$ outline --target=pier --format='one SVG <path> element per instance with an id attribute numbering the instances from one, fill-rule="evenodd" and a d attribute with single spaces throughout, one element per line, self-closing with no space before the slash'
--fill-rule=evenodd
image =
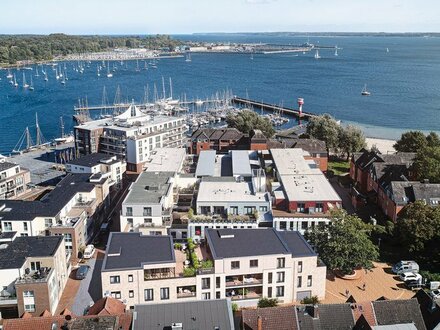
<path id="1" fill-rule="evenodd" d="M 232 103 L 243 106 L 254 107 L 262 109 L 266 111 L 277 112 L 287 115 L 291 115 L 300 118 L 308 119 L 310 118 L 317 117 L 317 115 L 309 112 L 306 112 L 291 108 L 283 106 L 276 105 L 252 100 L 235 96 L 232 99 Z"/>

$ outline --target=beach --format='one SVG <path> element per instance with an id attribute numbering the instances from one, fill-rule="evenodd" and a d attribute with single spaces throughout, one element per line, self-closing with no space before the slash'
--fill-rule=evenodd
<path id="1" fill-rule="evenodd" d="M 378 150 L 383 154 L 395 153 L 396 151 L 393 146 L 396 142 L 395 140 L 384 139 L 376 138 L 366 138 L 367 148 L 370 149 L 374 144 Z"/>

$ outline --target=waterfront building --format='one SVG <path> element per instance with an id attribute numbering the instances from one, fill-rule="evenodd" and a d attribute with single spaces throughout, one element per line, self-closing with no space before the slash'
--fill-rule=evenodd
<path id="1" fill-rule="evenodd" d="M 15 232 L 12 241 L 1 241 L 0 256 L 0 284 L 3 289 L 1 292 L 0 309 L 4 316 L 17 317 L 27 313 L 34 316 L 40 316 L 45 310 L 51 314 L 55 313 L 70 272 L 70 265 L 67 261 L 66 251 L 63 237 L 17 237 Z"/>
<path id="2" fill-rule="evenodd" d="M 213 267 L 192 269 L 185 252 L 174 246 L 172 236 L 145 236 L 140 233 L 111 233 L 109 239 L 101 272 L 103 296 L 110 296 L 126 301 L 129 307 L 137 304 L 219 299 L 229 298 L 241 306 L 255 306 L 261 297 L 279 298 L 281 303 L 290 303 L 315 295 L 322 299 L 325 295 L 326 266 L 321 263 L 313 250 L 298 232 L 278 232 L 271 228 L 265 229 L 206 229 L 206 242 L 195 248 L 194 252 L 198 259 L 211 260 Z"/>
<path id="3" fill-rule="evenodd" d="M 69 173 L 61 180 L 54 189 L 38 200 L 31 201 L 21 200 L 0 200 L 0 217 L 1 229 L 3 233 L 16 231 L 19 236 L 39 236 L 62 235 L 66 238 L 64 242 L 66 250 L 73 257 L 72 262 L 76 259 L 81 248 L 85 246 L 100 227 L 105 211 L 109 204 L 109 178 L 99 173 L 93 174 L 75 174 Z"/>
<path id="4" fill-rule="evenodd" d="M 278 230 L 290 230 L 299 231 L 303 233 L 309 228 L 316 226 L 321 223 L 329 223 L 330 219 L 330 210 L 342 208 L 342 201 L 341 199 L 313 159 L 310 159 L 310 154 L 302 149 L 296 148 L 292 149 L 271 149 L 270 151 L 273 161 L 273 175 L 276 179 L 272 184 L 272 194 L 274 199 L 273 208 L 273 226 Z"/>
<path id="5" fill-rule="evenodd" d="M 245 135 L 235 128 L 224 128 L 220 129 L 210 128 L 199 128 L 192 133 L 188 147 L 190 154 L 194 154 L 199 155 L 201 151 L 208 150 L 214 150 L 220 152 L 228 152 L 229 150 L 238 149 L 240 145 L 247 145 L 247 140 Z"/>
<path id="6" fill-rule="evenodd" d="M 0 199 L 14 199 L 18 198 L 24 194 L 28 191 L 28 185 L 31 181 L 30 176 L 30 172 L 19 165 L 11 162 L 6 161 L 6 158 L 0 158 Z"/>
<path id="7" fill-rule="evenodd" d="M 184 117 L 165 116 L 161 115 L 153 116 L 145 114 L 139 110 L 137 106 L 131 105 L 126 111 L 119 115 L 113 117 L 89 121 L 75 127 L 75 146 L 79 154 L 87 154 L 97 152 L 113 155 L 126 160 L 127 164 L 127 171 L 131 172 L 140 173 L 149 157 L 156 148 L 171 147 L 183 147 L 186 130 Z"/>

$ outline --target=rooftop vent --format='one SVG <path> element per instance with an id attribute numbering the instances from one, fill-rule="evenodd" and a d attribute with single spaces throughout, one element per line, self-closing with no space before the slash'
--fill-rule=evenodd
<path id="1" fill-rule="evenodd" d="M 174 330 L 183 330 L 183 324 L 181 323 L 172 323 L 171 325 L 171 329 Z"/>
<path id="2" fill-rule="evenodd" d="M 8 244 L 0 244 L 0 250 L 6 249 L 8 246 Z"/>
<path id="3" fill-rule="evenodd" d="M 219 230 L 218 233 L 219 237 L 222 238 L 234 238 L 235 236 L 233 231 L 231 230 Z"/>

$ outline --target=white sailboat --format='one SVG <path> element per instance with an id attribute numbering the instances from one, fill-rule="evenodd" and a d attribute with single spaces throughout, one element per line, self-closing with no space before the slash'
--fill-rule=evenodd
<path id="1" fill-rule="evenodd" d="M 136 60 L 137 62 L 136 63 L 136 67 L 135 71 L 138 72 L 140 72 L 139 63 L 138 59 Z"/>
<path id="2" fill-rule="evenodd" d="M 320 59 L 321 57 L 319 54 L 319 52 L 317 48 L 314 56 L 315 59 Z"/>
<path id="3" fill-rule="evenodd" d="M 45 75 L 44 81 L 46 81 L 47 83 L 48 79 L 47 73 L 48 72 L 44 71 L 44 75 Z"/>
<path id="4" fill-rule="evenodd" d="M 335 51 L 334 56 L 338 56 L 338 48 L 339 47 L 335 46 Z"/>
<path id="5" fill-rule="evenodd" d="M 38 77 L 39 77 L 38 64 L 36 67 L 36 71 L 35 76 Z"/>
<path id="6" fill-rule="evenodd" d="M 14 82 L 13 83 L 14 87 L 18 87 L 18 82 L 17 82 L 15 73 L 13 74 Z"/>
<path id="7" fill-rule="evenodd" d="M 29 87 L 29 86 L 26 81 L 25 73 L 23 71 L 23 88 L 25 89 Z"/>
<path id="8" fill-rule="evenodd" d="M 191 62 L 192 60 L 191 61 L 191 56 L 190 52 L 188 52 L 186 53 L 186 57 L 185 61 L 187 62 Z"/>
<path id="9" fill-rule="evenodd" d="M 99 78 L 100 74 L 100 69 L 98 65 L 97 66 L 97 75 Z"/>
<path id="10" fill-rule="evenodd" d="M 32 75 L 31 75 L 30 79 L 30 83 L 29 90 L 32 91 L 34 90 L 33 82 Z"/>
<path id="11" fill-rule="evenodd" d="M 113 77 L 113 75 L 110 71 L 110 66 L 108 61 L 107 67 L 108 71 L 107 69 L 108 73 L 107 71 L 107 77 L 109 78 Z"/>
<path id="12" fill-rule="evenodd" d="M 8 79 L 12 79 L 13 77 L 13 76 L 10 71 L 10 69 L 8 69 L 8 73 L 6 77 Z"/>
<path id="13" fill-rule="evenodd" d="M 60 76 L 58 72 L 58 68 L 56 66 L 55 71 L 56 79 L 59 80 L 60 78 Z"/>
<path id="14" fill-rule="evenodd" d="M 365 84 L 363 89 L 361 93 L 362 96 L 370 96 L 371 94 L 367 89 L 367 85 Z"/>

